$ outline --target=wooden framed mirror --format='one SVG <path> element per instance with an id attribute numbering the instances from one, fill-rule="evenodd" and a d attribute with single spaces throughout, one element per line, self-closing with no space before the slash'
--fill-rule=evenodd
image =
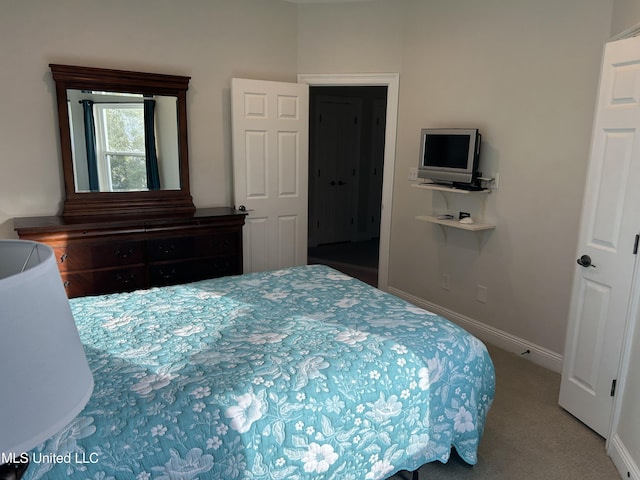
<path id="1" fill-rule="evenodd" d="M 52 64 L 50 68 L 56 86 L 62 162 L 66 195 L 62 215 L 68 217 L 106 215 L 189 213 L 195 210 L 190 192 L 188 155 L 186 94 L 190 77 Z"/>

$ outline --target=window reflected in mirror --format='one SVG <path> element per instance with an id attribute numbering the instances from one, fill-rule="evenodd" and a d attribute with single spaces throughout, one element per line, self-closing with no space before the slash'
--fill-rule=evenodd
<path id="1" fill-rule="evenodd" d="M 87 192 L 131 192 L 161 190 L 180 190 L 180 182 L 177 97 L 68 89 L 67 97 L 75 189 L 76 193 Z"/>

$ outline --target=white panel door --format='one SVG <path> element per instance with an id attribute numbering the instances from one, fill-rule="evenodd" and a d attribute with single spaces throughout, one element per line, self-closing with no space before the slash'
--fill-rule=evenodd
<path id="1" fill-rule="evenodd" d="M 246 209 L 248 213 L 243 233 L 244 273 L 270 270 L 306 264 L 307 254 L 308 178 L 308 85 L 302 84 L 240 79 L 232 79 L 232 136 L 235 208 Z"/>
<path id="2" fill-rule="evenodd" d="M 610 43 L 605 48 L 590 156 L 571 302 L 559 401 L 560 405 L 604 437 L 609 435 L 613 402 L 612 387 L 620 365 L 623 338 L 629 314 L 633 276 L 637 257 L 634 253 L 636 245 L 636 235 L 640 229 L 640 97 L 640 37 Z"/>

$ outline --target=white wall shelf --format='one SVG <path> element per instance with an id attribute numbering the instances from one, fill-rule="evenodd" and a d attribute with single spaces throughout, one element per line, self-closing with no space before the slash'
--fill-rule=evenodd
<path id="1" fill-rule="evenodd" d="M 453 193 L 460 194 L 466 194 L 491 193 L 491 189 L 475 190 L 468 190 L 442 185 L 430 183 L 412 183 L 411 186 L 417 188 Z"/>
<path id="2" fill-rule="evenodd" d="M 454 215 L 452 219 L 440 218 L 440 214 L 425 215 L 415 216 L 416 220 L 430 223 L 438 225 L 442 231 L 445 241 L 447 240 L 447 230 L 450 228 L 467 231 L 476 232 L 480 248 L 483 242 L 484 232 L 495 229 L 496 225 L 484 222 L 484 216 L 488 193 L 491 193 L 491 189 L 475 190 L 466 190 L 458 188 L 428 183 L 412 183 L 411 186 L 420 189 L 435 191 L 441 195 L 444 200 L 446 208 L 445 212 Z M 472 217 L 475 223 L 460 223 L 457 217 L 458 211 L 462 211 L 464 207 L 464 211 L 473 212 Z M 465 197 L 464 206 L 455 201 L 456 196 L 461 200 Z M 478 197 L 471 194 L 480 194 Z"/>
<path id="3" fill-rule="evenodd" d="M 483 223 L 475 223 L 467 224 L 461 223 L 457 220 L 453 219 L 440 219 L 436 216 L 426 215 L 414 217 L 418 220 L 454 228 L 471 231 L 482 231 L 495 229 L 497 227 L 495 225 Z"/>

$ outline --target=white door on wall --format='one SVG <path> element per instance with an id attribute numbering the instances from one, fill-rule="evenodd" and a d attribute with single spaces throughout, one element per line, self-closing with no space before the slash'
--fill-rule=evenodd
<path id="1" fill-rule="evenodd" d="M 575 268 L 559 401 L 560 405 L 601 435 L 607 438 L 610 427 L 616 378 L 620 364 L 625 330 L 628 322 L 634 272 L 636 265 L 637 235 L 640 229 L 640 100 L 640 37 L 608 43 L 604 53 L 578 245 L 577 261 L 573 260 Z"/>
<path id="2" fill-rule="evenodd" d="M 308 178 L 308 85 L 302 84 L 242 79 L 233 79 L 231 92 L 232 102 L 232 140 L 235 207 L 248 212 L 243 234 L 244 273 L 277 269 L 306 264 L 307 254 Z"/>

